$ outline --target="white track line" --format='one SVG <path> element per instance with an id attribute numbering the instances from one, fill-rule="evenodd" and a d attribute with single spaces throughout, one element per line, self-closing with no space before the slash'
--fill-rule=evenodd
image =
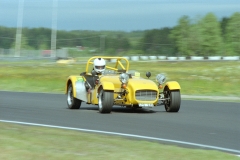
<path id="1" fill-rule="evenodd" d="M 114 135 L 130 137 L 146 139 L 150 140 L 154 140 L 166 142 L 176 143 L 178 144 L 189 145 L 193 146 L 206 148 L 211 149 L 219 150 L 236 153 L 239 154 L 240 152 L 240 150 L 237 150 L 225 148 L 214 146 L 200 144 L 188 142 L 174 140 L 158 138 L 153 137 L 143 136 L 131 134 L 119 133 L 115 132 L 101 131 L 97 130 L 93 130 L 78 128 L 67 127 L 59 126 L 50 125 L 42 124 L 32 123 L 24 122 L 14 121 L 4 120 L 0 120 L 0 122 L 10 123 L 19 124 L 35 126 L 47 127 L 52 128 L 64 129 L 71 130 L 82 131 L 87 132 L 100 133 Z"/>

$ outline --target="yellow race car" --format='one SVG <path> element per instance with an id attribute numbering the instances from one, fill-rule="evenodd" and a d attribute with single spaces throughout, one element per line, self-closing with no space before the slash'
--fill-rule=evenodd
<path id="1" fill-rule="evenodd" d="M 101 113 L 111 113 L 113 105 L 116 105 L 133 108 L 142 108 L 153 107 L 161 105 L 164 105 L 167 112 L 179 112 L 181 102 L 180 87 L 179 83 L 175 81 L 170 81 L 165 83 L 166 78 L 164 74 L 158 74 L 156 77 L 156 83 L 148 78 L 151 76 L 151 72 L 146 72 L 146 78 L 141 78 L 140 73 L 129 69 L 129 61 L 124 57 L 116 57 L 96 56 L 90 58 L 87 63 L 85 72 L 84 72 L 79 75 L 73 75 L 69 76 L 66 82 L 67 105 L 69 109 L 79 109 L 82 102 L 86 102 L 88 104 L 98 105 L 99 111 Z M 101 72 L 96 72 L 95 60 L 100 62 L 103 61 L 107 61 L 107 65 L 103 64 L 104 68 Z"/>

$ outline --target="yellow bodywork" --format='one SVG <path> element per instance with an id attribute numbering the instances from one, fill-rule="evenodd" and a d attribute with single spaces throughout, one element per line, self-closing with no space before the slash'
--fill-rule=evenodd
<path id="1" fill-rule="evenodd" d="M 170 81 L 166 83 L 165 86 L 166 86 L 170 89 L 168 90 L 180 90 L 181 88 L 178 82 L 174 81 Z"/>
<path id="2" fill-rule="evenodd" d="M 114 105 L 132 106 L 140 104 L 151 104 L 154 106 L 156 106 L 158 102 L 159 96 L 160 91 L 157 84 L 151 80 L 142 78 L 140 77 L 140 73 L 138 72 L 131 73 L 129 80 L 125 89 L 121 88 L 122 84 L 119 79 L 119 75 L 124 72 L 124 73 L 128 73 L 129 67 L 129 62 L 126 58 L 122 57 L 101 57 L 107 61 L 114 59 L 116 63 L 107 62 L 106 69 L 114 71 L 108 74 L 100 75 L 98 76 L 99 81 L 95 84 L 90 93 L 82 93 L 87 95 L 85 100 L 85 97 L 81 98 L 82 94 L 78 93 L 76 88 L 86 82 L 86 80 L 84 76 L 73 75 L 68 77 L 66 85 L 66 94 L 68 89 L 68 85 L 71 83 L 73 87 L 73 97 L 78 98 L 85 101 L 89 104 L 98 104 L 98 95 L 101 89 L 108 91 L 113 92 L 114 96 Z M 93 60 L 100 57 L 101 56 L 96 56 L 89 59 L 86 65 L 86 70 L 84 74 L 91 75 Z M 171 90 L 180 90 L 180 85 L 175 81 L 170 81 L 165 84 L 164 89 L 166 86 Z M 146 94 L 146 98 L 151 97 L 148 99 L 144 99 L 144 95 L 143 97 L 142 94 Z M 153 96 L 150 95 L 153 94 Z"/>
<path id="3" fill-rule="evenodd" d="M 72 82 L 73 90 L 73 96 L 76 97 L 76 88 L 75 84 L 77 83 L 74 83 L 80 80 L 85 81 L 85 78 L 82 76 L 74 75 L 72 75 L 68 77 L 67 82 L 65 88 L 65 95 L 67 92 L 68 88 L 67 88 L 70 82 L 71 84 Z"/>
<path id="4" fill-rule="evenodd" d="M 115 88 L 113 83 L 111 81 L 109 82 L 101 80 L 101 84 L 104 90 L 110 90 L 114 91 L 114 87 Z"/>

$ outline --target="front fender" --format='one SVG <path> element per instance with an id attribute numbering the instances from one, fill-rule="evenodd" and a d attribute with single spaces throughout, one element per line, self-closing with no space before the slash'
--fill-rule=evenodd
<path id="1" fill-rule="evenodd" d="M 166 86 L 170 89 L 168 90 L 180 90 L 181 88 L 178 82 L 174 81 L 171 81 L 167 82 L 165 86 Z"/>
<path id="2" fill-rule="evenodd" d="M 114 90 L 114 84 L 112 82 L 108 82 L 104 81 L 105 82 L 101 82 L 101 84 L 104 90 Z"/>
<path id="3" fill-rule="evenodd" d="M 69 76 L 67 80 L 65 90 L 65 94 L 67 94 L 69 84 L 72 83 L 73 91 L 73 96 L 76 97 L 77 97 L 76 89 L 76 85 L 77 83 L 75 82 L 84 82 L 85 80 L 83 76 Z"/>

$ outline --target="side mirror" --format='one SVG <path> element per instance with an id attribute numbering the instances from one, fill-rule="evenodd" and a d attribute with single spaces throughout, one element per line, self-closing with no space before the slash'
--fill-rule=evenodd
<path id="1" fill-rule="evenodd" d="M 151 77 L 151 72 L 146 72 L 146 77 L 149 77 L 147 78 Z"/>

